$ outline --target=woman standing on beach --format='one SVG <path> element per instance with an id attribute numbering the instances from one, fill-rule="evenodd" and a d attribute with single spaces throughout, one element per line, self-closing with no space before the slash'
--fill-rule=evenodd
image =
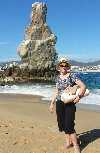
<path id="1" fill-rule="evenodd" d="M 57 66 L 57 70 L 59 71 L 59 74 L 57 78 L 56 89 L 56 90 L 53 95 L 51 100 L 50 107 L 49 109 L 51 113 L 54 111 L 54 103 L 56 100 L 56 110 L 58 126 L 60 132 L 64 131 L 65 133 L 65 141 L 66 139 L 65 147 L 66 149 L 72 146 L 73 144 L 75 152 L 76 153 L 80 153 L 80 148 L 78 144 L 76 133 L 74 128 L 75 124 L 74 122 L 75 118 L 76 107 L 75 104 L 79 102 L 80 98 L 84 95 L 86 89 L 85 85 L 75 74 L 70 71 L 71 66 L 67 59 L 66 58 L 62 58 L 59 62 Z M 73 84 L 77 84 L 80 88 L 80 92 L 76 98 L 75 97 L 74 101 L 66 104 L 62 101 L 61 100 L 61 95 L 67 86 L 71 85 Z"/>

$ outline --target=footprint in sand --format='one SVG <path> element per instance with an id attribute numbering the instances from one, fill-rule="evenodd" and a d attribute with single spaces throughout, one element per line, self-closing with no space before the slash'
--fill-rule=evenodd
<path id="1" fill-rule="evenodd" d="M 22 144 L 28 144 L 32 143 L 32 139 L 31 138 L 27 138 L 23 136 L 21 137 L 17 140 L 15 140 L 17 141 L 13 143 L 13 145 L 20 144 L 24 145 Z"/>

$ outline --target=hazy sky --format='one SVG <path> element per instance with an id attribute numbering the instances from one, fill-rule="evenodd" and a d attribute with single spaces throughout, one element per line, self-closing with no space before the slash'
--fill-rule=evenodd
<path id="1" fill-rule="evenodd" d="M 68 57 L 72 59 L 76 59 L 84 61 L 91 59 L 91 60 L 100 59 L 100 0 L 50 0 L 46 0 L 41 2 L 47 2 L 48 7 L 47 22 L 48 24 L 51 28 L 53 32 L 57 35 L 58 39 L 56 46 L 57 52 L 62 56 L 66 55 Z M 18 59 L 18 57 L 16 49 L 19 44 L 24 37 L 24 32 L 25 28 L 29 23 L 30 19 L 29 19 L 31 11 L 31 7 L 32 3 L 37 2 L 34 0 L 4 0 L 0 1 L 0 61 L 3 61 L 11 59 Z"/>

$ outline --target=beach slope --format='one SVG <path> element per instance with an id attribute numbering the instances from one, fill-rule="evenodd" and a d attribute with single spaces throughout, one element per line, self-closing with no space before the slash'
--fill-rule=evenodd
<path id="1" fill-rule="evenodd" d="M 64 133 L 59 133 L 57 126 L 56 117 L 56 113 L 50 114 L 49 110 L 49 103 L 46 102 L 41 100 L 41 97 L 28 95 L 5 94 L 4 94 L 0 94 L 0 153 L 73 153 L 73 147 L 68 150 L 65 150 L 63 146 L 64 146 Z M 81 149 L 83 153 L 100 153 L 100 112 L 91 111 L 87 109 L 78 109 L 76 113 L 76 127 L 77 135 L 80 139 L 80 143 Z"/>

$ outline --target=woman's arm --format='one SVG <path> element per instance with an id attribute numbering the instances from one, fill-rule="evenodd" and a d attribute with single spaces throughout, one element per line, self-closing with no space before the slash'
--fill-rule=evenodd
<path id="1" fill-rule="evenodd" d="M 58 89 L 56 88 L 53 93 L 52 97 L 51 98 L 50 106 L 49 109 L 52 114 L 54 111 L 54 105 L 56 98 L 56 97 L 58 94 Z"/>
<path id="2" fill-rule="evenodd" d="M 86 90 L 86 86 L 82 81 L 78 79 L 78 80 L 75 81 L 75 82 L 80 88 L 80 92 L 76 98 L 75 97 L 74 103 L 78 103 L 81 97 L 83 97 L 84 94 Z"/>
<path id="3" fill-rule="evenodd" d="M 56 99 L 56 97 L 58 94 L 58 89 L 56 88 L 53 92 L 53 94 L 51 98 L 51 104 L 54 104 Z"/>
<path id="4" fill-rule="evenodd" d="M 77 80 L 75 83 L 80 87 L 80 91 L 79 95 L 80 99 L 84 94 L 86 90 L 86 86 L 81 80 Z"/>

